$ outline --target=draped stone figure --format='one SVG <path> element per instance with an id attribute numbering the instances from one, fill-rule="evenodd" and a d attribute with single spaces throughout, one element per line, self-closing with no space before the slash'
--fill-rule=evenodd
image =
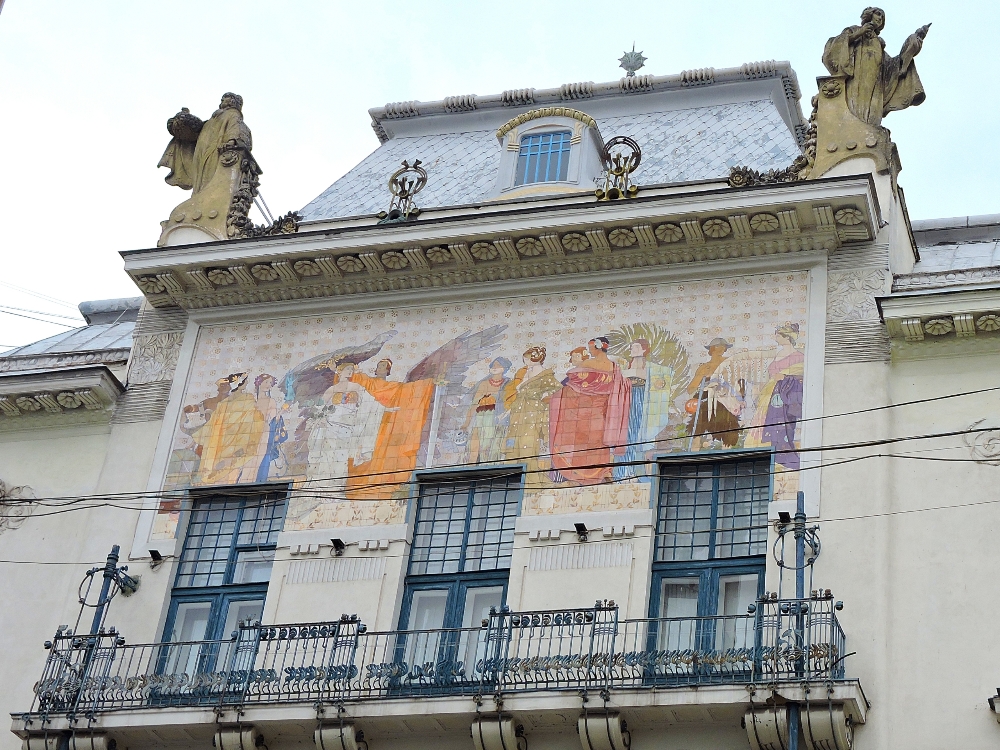
<path id="1" fill-rule="evenodd" d="M 219 107 L 207 122 L 203 122 L 186 108 L 168 120 L 167 130 L 173 136 L 157 166 L 167 166 L 171 171 L 165 178 L 167 184 L 193 191 L 193 195 L 200 193 L 211 181 L 219 167 L 223 152 L 242 149 L 248 152 L 252 150 L 252 138 L 250 130 L 243 120 L 242 111 L 243 100 L 241 96 L 228 92 L 222 96 Z"/>
<path id="2" fill-rule="evenodd" d="M 849 110 L 855 117 L 871 126 L 879 126 L 882 118 L 890 112 L 921 104 L 926 97 L 913 60 L 921 49 L 930 24 L 921 27 L 906 39 L 899 55 L 894 57 L 885 53 L 885 41 L 879 36 L 885 24 L 885 13 L 881 8 L 869 7 L 861 14 L 862 25 L 849 27 L 825 44 L 822 61 L 832 76 L 846 76 L 846 99 Z"/>
<path id="3" fill-rule="evenodd" d="M 176 207 L 167 221 L 160 223 L 163 228 L 158 245 L 182 244 L 249 236 L 255 231 L 247 216 L 257 192 L 261 170 L 251 154 L 252 136 L 242 116 L 243 98 L 231 92 L 222 96 L 219 108 L 204 122 L 185 107 L 166 123 L 172 138 L 158 164 L 170 170 L 165 179 L 168 184 L 192 191 L 191 197 Z"/>

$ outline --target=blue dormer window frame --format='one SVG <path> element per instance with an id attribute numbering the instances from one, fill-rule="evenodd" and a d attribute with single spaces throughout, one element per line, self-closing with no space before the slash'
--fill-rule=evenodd
<path id="1" fill-rule="evenodd" d="M 572 133 L 569 130 L 526 135 L 521 138 L 516 169 L 515 186 L 544 182 L 567 181 Z"/>

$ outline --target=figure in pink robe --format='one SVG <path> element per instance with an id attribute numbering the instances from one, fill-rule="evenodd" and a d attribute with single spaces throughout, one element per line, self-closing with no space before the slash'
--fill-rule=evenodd
<path id="1" fill-rule="evenodd" d="M 590 358 L 581 361 L 568 371 L 564 386 L 552 396 L 549 408 L 550 449 L 553 481 L 582 485 L 613 481 L 613 456 L 623 456 L 627 449 L 629 416 L 631 397 L 631 383 L 623 375 L 619 366 L 607 357 L 609 341 L 601 336 L 588 343 Z"/>

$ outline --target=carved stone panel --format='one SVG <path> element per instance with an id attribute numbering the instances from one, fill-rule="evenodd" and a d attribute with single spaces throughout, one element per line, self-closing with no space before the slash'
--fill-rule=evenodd
<path id="1" fill-rule="evenodd" d="M 856 270 L 830 273 L 828 277 L 828 303 L 827 318 L 829 322 L 840 322 L 866 320 L 874 320 L 879 317 L 874 297 L 884 294 L 888 288 L 889 276 L 887 271 L 877 268 L 863 268 Z"/>
<path id="2" fill-rule="evenodd" d="M 135 337 L 129 380 L 130 386 L 171 380 L 175 370 L 184 334 L 183 332 L 168 332 Z"/>

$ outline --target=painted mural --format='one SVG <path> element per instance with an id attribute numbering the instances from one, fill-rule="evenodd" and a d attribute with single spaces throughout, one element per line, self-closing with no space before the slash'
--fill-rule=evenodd
<path id="1" fill-rule="evenodd" d="M 807 273 L 798 272 L 332 315 L 202 327 L 166 474 L 165 489 L 289 480 L 295 487 L 285 528 L 290 530 L 403 522 L 415 469 L 519 463 L 525 470 L 524 514 L 648 507 L 653 455 L 755 446 L 774 449 L 779 466 L 792 470 L 775 481 L 776 498 L 795 493 L 805 364 Z M 158 516 L 153 535 L 168 538 L 175 532 L 176 509 L 165 504 Z"/>

